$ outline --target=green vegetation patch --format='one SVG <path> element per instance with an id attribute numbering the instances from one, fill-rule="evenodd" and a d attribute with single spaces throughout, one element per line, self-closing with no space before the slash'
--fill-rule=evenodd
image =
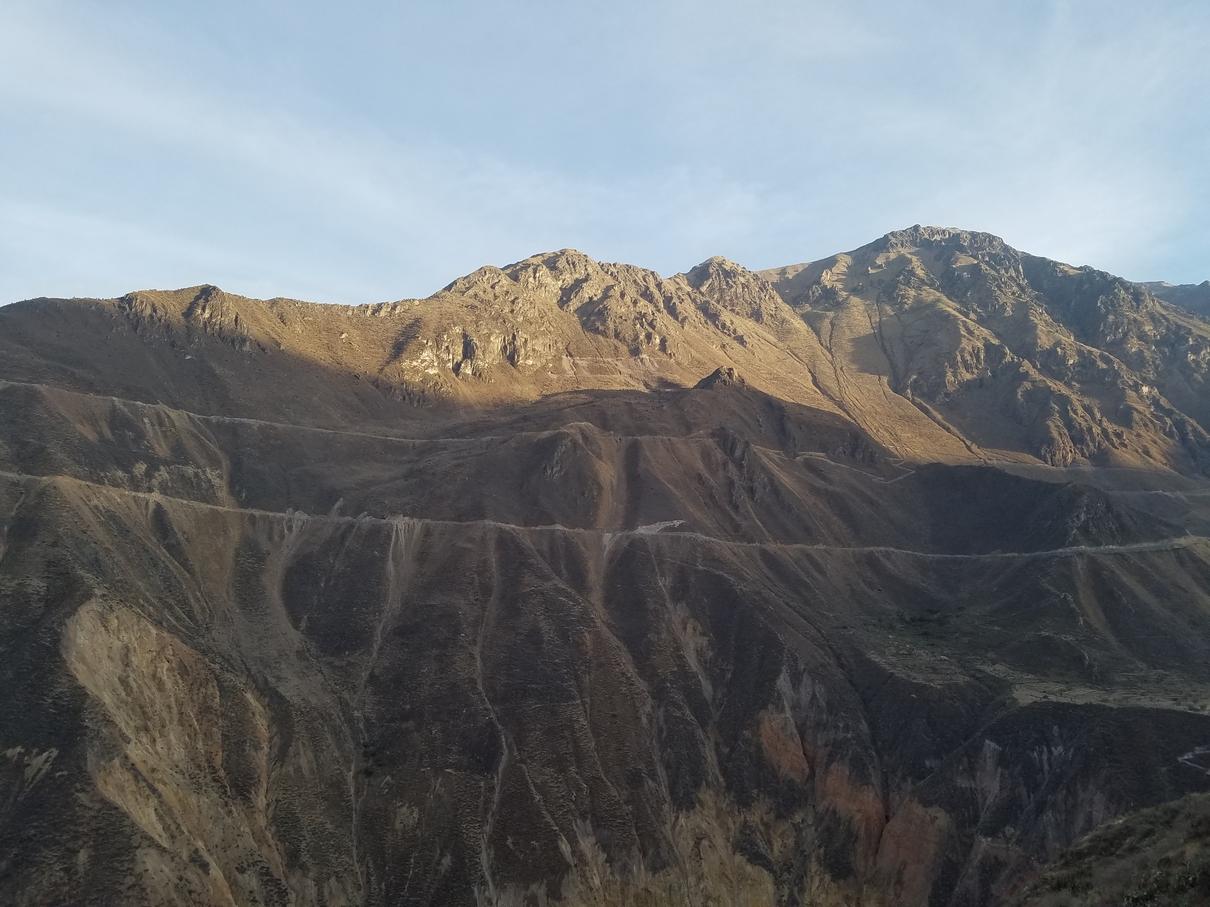
<path id="1" fill-rule="evenodd" d="M 1210 794 L 1203 793 L 1128 815 L 1088 835 L 1053 864 L 1024 891 L 1015 903 L 1017 907 L 1199 907 L 1210 904 Z"/>

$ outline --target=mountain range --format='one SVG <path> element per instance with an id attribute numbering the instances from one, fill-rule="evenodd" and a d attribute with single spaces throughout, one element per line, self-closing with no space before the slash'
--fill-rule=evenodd
<path id="1" fill-rule="evenodd" d="M 1210 781 L 1210 288 L 1141 284 L 1019 252 L 990 234 L 916 226 L 820 261 L 755 272 L 719 257 L 672 277 L 563 250 L 473 272 L 428 298 L 354 307 L 237 297 L 212 286 L 132 293 L 119 299 L 30 300 L 0 308 L 0 899 L 4 904 L 359 905 L 982 905 L 1093 902 L 1072 878 L 1117 878 L 1123 828 L 1154 827 L 1157 808 L 1178 801 L 1196 831 Z"/>

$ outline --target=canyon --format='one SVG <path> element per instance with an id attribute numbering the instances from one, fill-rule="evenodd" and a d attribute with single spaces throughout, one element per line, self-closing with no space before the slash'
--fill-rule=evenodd
<path id="1" fill-rule="evenodd" d="M 3 904 L 286 905 L 989 905 L 1052 902 L 1060 873 L 1118 852 L 1098 838 L 1178 802 L 1195 825 L 1210 785 L 1210 338 L 1196 288 L 1141 284 L 1017 251 L 990 234 L 917 226 L 821 261 L 756 272 L 718 257 L 673 277 L 564 250 L 473 272 L 428 298 L 354 307 L 238 297 L 211 286 L 133 293 L 118 299 L 34 299 L 0 308 L 0 897 Z"/>

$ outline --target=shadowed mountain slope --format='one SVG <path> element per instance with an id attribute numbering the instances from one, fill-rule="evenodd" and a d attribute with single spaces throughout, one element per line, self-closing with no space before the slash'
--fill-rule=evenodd
<path id="1" fill-rule="evenodd" d="M 672 278 L 563 251 L 472 273 L 429 299 L 351 308 L 235 298 L 212 287 L 132 294 L 120 300 L 33 301 L 0 309 L 0 901 L 17 904 L 353 905 L 690 904 L 989 905 L 1007 903 L 1067 846 L 1114 818 L 1210 788 L 1200 757 L 1210 730 L 1210 543 L 1201 537 L 1209 495 L 1198 407 L 1200 322 L 1111 277 L 1027 257 L 984 235 L 917 228 L 831 261 L 758 276 L 720 258 Z"/>
<path id="2" fill-rule="evenodd" d="M 1030 885 L 1016 903 L 1026 907 L 1061 905 L 1065 907 L 1113 903 L 1148 904 L 1157 907 L 1190 907 L 1210 902 L 1210 796 L 1196 793 L 1171 803 L 1130 814 L 1091 833 Z"/>
<path id="3" fill-rule="evenodd" d="M 1149 282 L 1143 284 L 1154 296 L 1177 307 L 1204 317 L 1210 316 L 1210 281 L 1204 281 L 1200 284 L 1173 285 L 1163 282 Z"/>

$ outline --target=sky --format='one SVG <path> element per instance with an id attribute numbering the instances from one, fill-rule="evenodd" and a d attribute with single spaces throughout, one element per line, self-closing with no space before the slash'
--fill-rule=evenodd
<path id="1" fill-rule="evenodd" d="M 542 251 L 572 247 L 601 260 L 632 262 L 670 275 L 720 253 L 753 269 L 819 259 L 916 223 L 990 231 L 1023 250 L 1135 279 L 1198 282 L 1210 278 L 1210 4 L 1204 0 L 743 0 L 441 0 L 312 2 L 308 0 L 0 0 L 0 304 L 36 296 L 116 296 L 135 289 L 216 284 L 231 292 L 351 304 L 425 296 L 483 264 L 506 264 Z"/>

